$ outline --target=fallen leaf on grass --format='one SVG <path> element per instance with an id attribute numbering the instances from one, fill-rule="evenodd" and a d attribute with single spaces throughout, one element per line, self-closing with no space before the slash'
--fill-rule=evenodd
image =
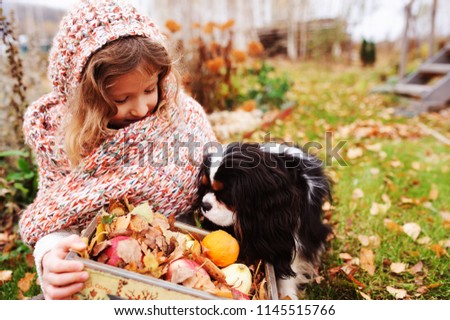
<path id="1" fill-rule="evenodd" d="M 347 153 L 348 160 L 349 159 L 355 159 L 361 157 L 363 154 L 363 149 L 359 147 L 354 147 L 356 148 L 350 148 Z"/>
<path id="2" fill-rule="evenodd" d="M 12 271 L 10 270 L 0 270 L 0 285 L 4 283 L 2 282 L 10 281 L 12 277 Z"/>
<path id="3" fill-rule="evenodd" d="M 404 232 L 405 233 L 409 236 L 415 241 L 418 237 L 420 233 L 421 229 L 421 227 L 416 223 L 411 222 L 409 223 L 404 224 L 402 228 Z"/>
<path id="4" fill-rule="evenodd" d="M 417 244 L 418 243 L 422 245 L 426 245 L 430 243 L 431 241 L 430 237 L 426 236 L 420 238 L 417 240 Z"/>
<path id="5" fill-rule="evenodd" d="M 26 273 L 24 277 L 18 281 L 18 288 L 24 293 L 26 293 L 30 288 L 35 278 L 36 274 L 34 273 Z"/>
<path id="6" fill-rule="evenodd" d="M 371 168 L 370 171 L 371 174 L 374 175 L 378 175 L 380 172 L 379 168 Z"/>
<path id="7" fill-rule="evenodd" d="M 380 213 L 382 214 L 386 213 L 390 206 L 391 205 L 386 204 L 382 204 L 375 202 L 373 202 L 371 207 L 370 210 L 370 214 L 373 215 L 377 215 Z"/>
<path id="8" fill-rule="evenodd" d="M 394 160 L 390 162 L 391 167 L 396 168 L 398 168 L 402 166 L 403 165 L 402 162 L 401 162 L 398 160 Z"/>
<path id="9" fill-rule="evenodd" d="M 422 261 L 420 261 L 413 266 L 407 270 L 410 274 L 414 275 L 420 272 L 422 272 L 423 266 L 423 265 Z"/>
<path id="10" fill-rule="evenodd" d="M 442 247 L 447 248 L 449 248 L 450 246 L 450 239 L 446 239 L 448 240 L 443 240 L 439 241 L 439 243 Z"/>
<path id="11" fill-rule="evenodd" d="M 360 242 L 362 246 L 367 247 L 377 248 L 380 246 L 381 242 L 381 240 L 379 236 L 377 235 L 374 236 L 358 235 L 358 239 Z"/>
<path id="12" fill-rule="evenodd" d="M 358 289 L 358 293 L 366 300 L 372 300 L 370 296 L 363 292 L 359 290 Z"/>
<path id="13" fill-rule="evenodd" d="M 439 244 L 432 244 L 431 246 L 430 244 L 430 249 L 435 252 L 438 258 L 443 257 L 441 256 L 445 255 L 449 256 L 448 255 L 447 251 Z"/>
<path id="14" fill-rule="evenodd" d="M 362 189 L 358 188 L 354 190 L 352 196 L 353 199 L 358 199 L 363 197 L 364 195 L 364 191 L 363 193 Z"/>
<path id="15" fill-rule="evenodd" d="M 399 274 L 403 272 L 405 272 L 406 268 L 406 264 L 404 263 L 392 263 L 390 266 L 390 268 L 391 272 L 395 272 L 393 273 Z"/>
<path id="16" fill-rule="evenodd" d="M 436 185 L 434 184 L 433 184 L 430 191 L 429 195 L 429 199 L 433 201 L 437 199 L 439 194 L 439 191 Z"/>
<path id="17" fill-rule="evenodd" d="M 392 295 L 397 299 L 401 299 L 405 298 L 407 294 L 406 290 L 402 289 L 398 289 L 394 287 L 388 286 L 386 288 L 388 292 Z"/>
<path id="18" fill-rule="evenodd" d="M 371 275 L 374 275 L 375 271 L 374 259 L 374 255 L 372 250 L 366 248 L 362 248 L 360 252 L 360 264 L 362 269 L 366 271 Z"/>
<path id="19" fill-rule="evenodd" d="M 382 144 L 380 143 L 374 143 L 376 144 L 369 145 L 365 145 L 365 148 L 368 150 L 375 152 L 380 152 L 382 149 Z"/>
<path id="20" fill-rule="evenodd" d="M 403 232 L 403 230 L 401 226 L 395 222 L 389 219 L 384 219 L 384 223 L 388 230 L 400 233 L 401 232 Z"/>
<path id="21" fill-rule="evenodd" d="M 414 170 L 418 171 L 421 170 L 421 163 L 419 162 L 412 162 L 411 166 Z"/>
<path id="22" fill-rule="evenodd" d="M 345 261 L 352 260 L 353 258 L 350 254 L 346 253 L 340 253 L 339 256 L 339 258 Z"/>
<path id="23" fill-rule="evenodd" d="M 26 264 L 31 268 L 33 268 L 35 266 L 35 262 L 34 257 L 32 253 L 28 253 L 25 257 Z"/>

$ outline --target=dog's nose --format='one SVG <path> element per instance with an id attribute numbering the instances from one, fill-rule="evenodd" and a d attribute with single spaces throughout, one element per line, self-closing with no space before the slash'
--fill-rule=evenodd
<path id="1" fill-rule="evenodd" d="M 206 212 L 212 209 L 212 205 L 208 202 L 202 202 L 201 207 L 204 212 Z"/>

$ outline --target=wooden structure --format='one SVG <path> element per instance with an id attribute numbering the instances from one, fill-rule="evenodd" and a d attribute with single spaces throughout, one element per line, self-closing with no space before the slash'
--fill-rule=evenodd
<path id="1" fill-rule="evenodd" d="M 416 99 L 414 106 L 419 111 L 430 111 L 442 108 L 450 103 L 450 43 L 449 43 L 433 56 L 427 60 L 413 73 L 399 82 L 393 89 L 396 94 L 407 96 Z"/>

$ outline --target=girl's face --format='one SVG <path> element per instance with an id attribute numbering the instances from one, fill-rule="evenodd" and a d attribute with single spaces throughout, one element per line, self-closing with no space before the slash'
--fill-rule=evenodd
<path id="1" fill-rule="evenodd" d="M 117 129 L 126 127 L 132 123 L 139 121 L 143 119 L 155 110 L 158 103 L 158 74 L 156 73 L 150 77 L 143 69 L 138 68 L 117 78 L 113 85 L 107 89 L 110 98 L 115 104 L 118 110 L 116 115 L 112 117 L 109 122 L 109 126 Z"/>

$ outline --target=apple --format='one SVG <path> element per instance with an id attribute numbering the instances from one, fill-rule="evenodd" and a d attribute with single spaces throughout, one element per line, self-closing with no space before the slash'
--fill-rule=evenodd
<path id="1" fill-rule="evenodd" d="M 119 257 L 117 253 L 117 249 L 119 242 L 130 239 L 130 237 L 128 236 L 118 236 L 109 240 L 110 246 L 103 252 L 107 255 L 108 259 L 107 264 L 113 266 L 118 266 L 123 260 Z"/>
<path id="2" fill-rule="evenodd" d="M 252 277 L 251 272 L 248 267 L 244 264 L 239 263 L 235 263 L 228 266 L 222 269 L 221 269 L 225 276 L 226 281 L 228 285 L 232 286 L 234 289 L 238 290 L 244 294 L 247 295 L 251 288 L 252 282 Z"/>

